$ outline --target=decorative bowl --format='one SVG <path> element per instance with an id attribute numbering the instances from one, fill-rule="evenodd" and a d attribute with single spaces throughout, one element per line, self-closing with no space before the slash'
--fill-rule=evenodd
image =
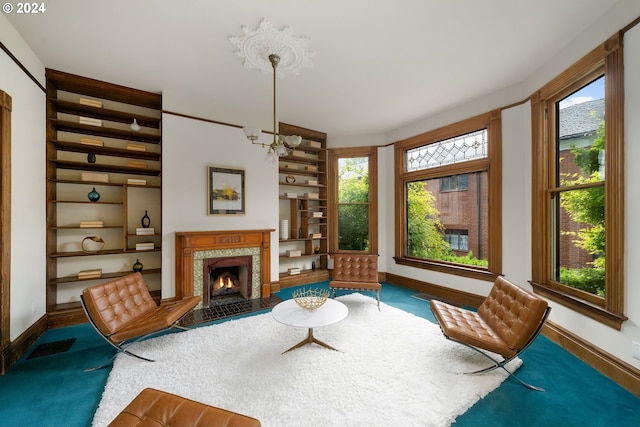
<path id="1" fill-rule="evenodd" d="M 325 289 L 301 289 L 293 291 L 292 297 L 300 307 L 306 310 L 311 311 L 320 307 L 325 303 L 329 295 L 329 290 Z"/>

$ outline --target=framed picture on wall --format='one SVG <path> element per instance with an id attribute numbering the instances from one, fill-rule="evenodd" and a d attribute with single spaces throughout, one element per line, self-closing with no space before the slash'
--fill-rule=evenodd
<path id="1" fill-rule="evenodd" d="M 208 166 L 208 215 L 240 215 L 245 214 L 245 171 L 241 169 L 236 169 Z"/>

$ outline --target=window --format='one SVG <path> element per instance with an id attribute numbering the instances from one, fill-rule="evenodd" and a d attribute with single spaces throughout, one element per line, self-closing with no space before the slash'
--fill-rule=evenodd
<path id="1" fill-rule="evenodd" d="M 397 174 L 396 187 L 396 263 L 440 271 L 493 281 L 501 269 L 501 202 L 500 187 L 501 165 L 500 112 L 496 111 L 479 116 L 396 143 L 395 156 Z"/>
<path id="2" fill-rule="evenodd" d="M 616 35 L 575 64 L 532 96 L 533 185 L 533 254 L 533 271 L 532 284 L 536 292 L 617 329 L 625 319 L 623 312 L 623 226 L 624 214 L 623 191 L 624 169 L 622 128 L 623 115 L 622 58 L 620 36 Z"/>
<path id="3" fill-rule="evenodd" d="M 468 230 L 445 230 L 444 236 L 445 240 L 450 246 L 453 251 L 469 251 Z"/>
<path id="4" fill-rule="evenodd" d="M 329 208 L 335 221 L 330 224 L 330 236 L 331 252 L 352 252 L 377 253 L 377 148 L 359 148 L 330 150 L 330 177 L 329 182 L 335 196 L 330 198 Z"/>
<path id="5" fill-rule="evenodd" d="M 459 191 L 463 191 L 468 189 L 468 174 L 462 174 L 440 178 L 440 185 L 439 192 Z"/>

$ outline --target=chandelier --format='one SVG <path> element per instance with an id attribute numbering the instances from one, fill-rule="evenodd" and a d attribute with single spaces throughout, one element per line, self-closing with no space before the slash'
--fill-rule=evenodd
<path id="1" fill-rule="evenodd" d="M 259 127 L 246 125 L 243 129 L 246 137 L 253 143 L 268 148 L 265 160 L 275 163 L 278 158 L 289 155 L 289 150 L 297 147 L 302 141 L 301 136 L 294 135 L 282 136 L 278 134 L 277 109 L 277 87 L 278 67 L 280 64 L 282 72 L 279 77 L 283 77 L 288 73 L 298 74 L 301 66 L 308 66 L 311 53 L 306 50 L 307 38 L 292 37 L 291 30 L 287 27 L 281 31 L 275 30 L 268 21 L 263 19 L 257 29 L 253 31 L 246 27 L 242 27 L 245 36 L 229 38 L 238 48 L 237 54 L 245 59 L 244 68 L 256 68 L 266 73 L 272 70 L 273 74 L 273 140 L 270 144 L 258 141 L 261 131 Z"/>

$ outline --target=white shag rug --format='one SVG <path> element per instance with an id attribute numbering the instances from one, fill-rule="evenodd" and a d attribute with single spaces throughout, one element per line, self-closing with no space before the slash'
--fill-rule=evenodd
<path id="1" fill-rule="evenodd" d="M 437 326 L 429 321 L 382 303 L 379 312 L 374 299 L 355 293 L 337 298 L 349 308 L 349 317 L 335 325 L 313 329 L 315 337 L 340 350 L 335 352 L 312 343 L 284 354 L 280 353 L 307 337 L 307 330 L 282 325 L 266 313 L 151 339 L 132 345 L 130 350 L 156 360 L 153 364 L 120 353 L 116 359 L 93 422 L 93 426 L 106 426 L 144 387 L 151 387 L 257 418 L 266 427 L 392 426 L 448 426 L 461 414 L 499 385 L 508 376 L 502 369 L 479 375 L 462 374 L 489 366 L 489 361 L 474 351 L 445 339 Z M 521 365 L 521 360 L 516 359 L 507 366 L 513 371 Z"/>

